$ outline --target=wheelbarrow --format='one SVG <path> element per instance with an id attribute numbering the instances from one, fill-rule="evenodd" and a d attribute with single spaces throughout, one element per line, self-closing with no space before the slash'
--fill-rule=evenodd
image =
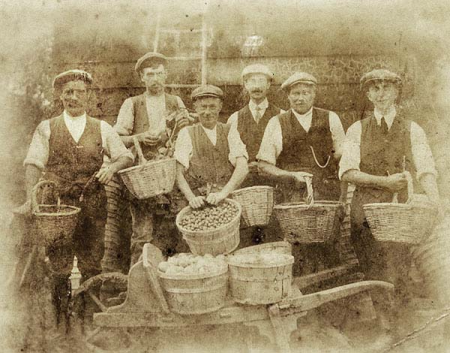
<path id="1" fill-rule="evenodd" d="M 297 319 L 307 314 L 307 312 L 328 303 L 362 293 L 374 290 L 383 291 L 390 302 L 393 291 L 393 285 L 380 281 L 361 281 L 305 295 L 300 291 L 301 286 L 308 285 L 315 281 L 309 276 L 306 280 L 300 277 L 294 279 L 292 294 L 280 302 L 270 305 L 243 305 L 234 303 L 231 298 L 223 308 L 211 313 L 195 315 L 181 315 L 171 312 L 162 289 L 156 276 L 156 269 L 159 262 L 163 260 L 162 254 L 150 244 L 145 244 L 142 259 L 131 268 L 128 277 L 128 284 L 125 301 L 120 305 L 108 307 L 102 304 L 98 298 L 92 298 L 98 303 L 102 312 L 94 314 L 94 324 L 97 328 L 88 340 L 103 329 L 123 329 L 127 332 L 142 328 L 155 329 L 166 329 L 199 328 L 198 332 L 202 332 L 201 328 L 211 326 L 240 325 L 257 327 L 260 335 L 266 335 L 279 352 L 291 352 L 290 343 L 290 336 L 297 328 Z M 74 296 L 89 290 L 89 283 L 86 283 L 75 292 Z M 249 342 L 247 346 L 249 352 L 255 352 Z M 320 274 L 318 281 L 327 275 Z M 94 282 L 95 278 L 88 280 Z"/>

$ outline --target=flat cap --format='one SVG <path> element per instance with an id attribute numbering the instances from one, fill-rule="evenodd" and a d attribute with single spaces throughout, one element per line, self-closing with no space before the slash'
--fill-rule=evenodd
<path id="1" fill-rule="evenodd" d="M 191 97 L 193 101 L 199 98 L 204 97 L 213 97 L 222 99 L 223 97 L 223 92 L 219 87 L 212 85 L 204 85 L 197 88 L 192 92 Z"/>
<path id="2" fill-rule="evenodd" d="M 242 78 L 245 79 L 245 76 L 252 74 L 262 74 L 267 75 L 269 79 L 273 79 L 274 75 L 272 71 L 266 66 L 262 64 L 254 64 L 247 66 L 243 69 L 242 74 Z"/>
<path id="3" fill-rule="evenodd" d="M 312 85 L 316 85 L 317 83 L 317 79 L 312 75 L 308 73 L 304 72 L 295 72 L 294 74 L 290 76 L 287 80 L 282 83 L 281 88 L 284 90 L 288 90 L 294 85 L 300 83 Z"/>
<path id="4" fill-rule="evenodd" d="M 94 81 L 93 80 L 92 75 L 87 72 L 82 70 L 76 69 L 72 69 L 59 74 L 54 78 L 52 86 L 55 88 L 64 84 L 71 81 L 76 81 L 80 80 L 90 84 Z"/>
<path id="5" fill-rule="evenodd" d="M 154 63 L 159 63 L 165 65 L 166 65 L 168 61 L 167 57 L 160 53 L 154 52 L 149 52 L 137 60 L 135 67 L 135 71 L 140 73 L 140 70 L 146 67 L 148 67 Z"/>
<path id="6" fill-rule="evenodd" d="M 375 69 L 365 74 L 361 77 L 360 82 L 362 87 L 366 85 L 366 84 L 370 82 L 379 80 L 393 82 L 397 84 L 401 84 L 403 82 L 402 81 L 401 77 L 397 74 L 386 69 Z"/>

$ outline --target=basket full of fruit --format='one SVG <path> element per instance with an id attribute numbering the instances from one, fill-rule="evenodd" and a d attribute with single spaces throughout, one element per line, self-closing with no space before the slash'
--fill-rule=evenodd
<path id="1" fill-rule="evenodd" d="M 239 203 L 231 199 L 226 199 L 216 206 L 208 205 L 200 209 L 193 209 L 189 206 L 182 209 L 178 214 L 176 218 L 176 225 L 186 241 L 192 253 L 199 255 L 209 254 L 213 255 L 228 254 L 237 248 L 240 240 L 239 231 L 241 212 L 241 207 Z"/>
<path id="2" fill-rule="evenodd" d="M 214 258 L 210 253 L 203 256 L 183 253 L 168 258 L 167 261 L 159 263 L 157 273 L 166 298 L 171 311 L 182 315 L 199 314 L 203 314 L 216 311 L 224 306 L 227 293 L 228 283 L 228 267 L 222 254 Z"/>

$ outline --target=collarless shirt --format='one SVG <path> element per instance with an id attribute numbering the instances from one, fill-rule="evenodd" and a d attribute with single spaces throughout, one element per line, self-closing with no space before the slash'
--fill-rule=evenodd
<path id="1" fill-rule="evenodd" d="M 175 149 L 174 156 L 177 161 L 187 169 L 189 168 L 190 160 L 192 156 L 193 147 L 189 131 L 189 127 L 184 127 L 179 133 L 175 145 Z M 228 158 L 231 164 L 235 166 L 237 157 L 245 157 L 248 161 L 248 155 L 245 144 L 242 141 L 236 128 L 231 125 L 227 138 L 229 146 L 229 153 Z M 214 145 L 216 145 L 217 135 L 217 126 L 212 130 L 202 127 L 207 136 Z"/>
<path id="2" fill-rule="evenodd" d="M 70 116 L 64 109 L 63 116 L 63 118 L 66 126 L 70 133 L 76 143 L 78 143 L 85 129 L 86 125 L 86 113 L 80 116 L 74 117 Z"/>
<path id="3" fill-rule="evenodd" d="M 413 122 L 412 121 L 410 134 L 413 162 L 417 172 L 417 179 L 419 180 L 423 175 L 428 173 L 437 176 L 437 173 L 433 156 L 424 131 L 417 123 Z M 339 167 L 339 178 L 342 178 L 343 174 L 350 170 L 360 170 L 360 164 L 361 158 L 360 151 L 362 127 L 361 121 L 357 121 L 348 128 L 343 149 L 343 153 Z M 375 109 L 374 114 L 377 124 L 381 125 L 381 118 L 384 117 L 389 128 L 391 127 L 396 116 L 395 106 L 387 115 L 383 115 Z"/>
<path id="4" fill-rule="evenodd" d="M 159 96 L 152 96 L 145 92 L 145 98 L 147 114 L 149 121 L 149 131 L 151 131 L 158 134 L 166 130 L 166 98 L 165 92 Z M 132 98 L 127 98 L 123 103 L 120 109 L 117 117 L 117 121 L 114 128 L 120 136 L 129 136 L 132 134 L 134 125 L 134 111 Z M 178 108 L 186 108 L 180 97 L 177 96 Z"/>
<path id="5" fill-rule="evenodd" d="M 256 157 L 257 160 L 264 161 L 273 165 L 276 165 L 276 161 L 283 149 L 283 140 L 282 131 L 278 116 L 271 118 L 266 128 L 261 144 L 260 149 Z M 329 124 L 333 142 L 333 146 L 336 158 L 340 157 L 342 153 L 342 148 L 345 138 L 345 132 L 341 122 L 337 114 L 329 110 Z M 311 110 L 303 115 L 301 115 L 293 111 L 295 116 L 303 128 L 308 132 L 311 126 L 312 118 L 312 107 Z"/>
<path id="6" fill-rule="evenodd" d="M 39 170 L 44 170 L 47 164 L 49 156 L 49 142 L 51 133 L 50 124 L 50 120 L 43 120 L 38 126 L 35 131 L 26 157 L 24 161 L 24 165 L 35 165 Z M 100 126 L 102 143 L 102 147 L 104 151 L 104 161 L 108 163 L 117 161 L 119 158 L 124 156 L 129 158 L 134 159 L 133 154 L 127 149 L 114 129 L 106 121 L 100 121 Z M 83 116 L 73 118 L 64 112 L 62 115 L 65 123 L 74 140 L 78 143 L 84 131 L 86 125 L 87 117 L 86 112 Z"/>

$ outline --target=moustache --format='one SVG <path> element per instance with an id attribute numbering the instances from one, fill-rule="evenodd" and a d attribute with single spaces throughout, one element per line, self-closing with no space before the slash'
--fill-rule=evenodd
<path id="1" fill-rule="evenodd" d="M 259 89 L 254 89 L 250 90 L 250 93 L 263 93 L 263 90 Z"/>

